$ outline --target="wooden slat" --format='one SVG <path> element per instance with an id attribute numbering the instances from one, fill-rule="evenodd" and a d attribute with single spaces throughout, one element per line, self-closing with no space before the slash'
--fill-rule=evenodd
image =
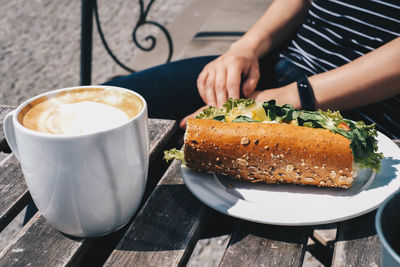
<path id="1" fill-rule="evenodd" d="M 19 163 L 17 159 L 11 154 L 9 157 L 5 159 L 3 163 L 0 167 L 0 232 L 14 219 L 27 204 L 31 198 L 25 183 Z"/>
<path id="2" fill-rule="evenodd" d="M 374 223 L 375 221 L 376 210 L 360 217 L 350 220 L 342 222 L 338 224 L 337 241 L 335 244 L 332 266 L 380 266 L 381 250 L 381 245 L 377 236 Z M 400 148 L 400 140 L 393 140 L 397 144 Z"/>
<path id="3" fill-rule="evenodd" d="M 105 266 L 178 266 L 186 263 L 198 238 L 201 226 L 205 224 L 208 212 L 208 208 L 201 203 L 191 194 L 183 183 L 179 162 L 174 161 L 169 168 L 126 233 L 105 264 Z"/>
<path id="4" fill-rule="evenodd" d="M 220 264 L 220 266 L 297 266 L 302 266 L 308 238 L 312 231 L 310 227 L 293 227 L 279 226 L 260 224 L 242 221 L 234 232 Z"/>
<path id="5" fill-rule="evenodd" d="M 13 266 L 16 262 L 22 266 L 27 266 L 32 262 L 31 266 L 63 266 L 77 263 L 94 241 L 93 239 L 73 239 L 59 232 L 46 222 L 43 217 L 37 214 L 29 222 L 18 235 L 14 241 L 5 248 L 1 253 L 0 262 L 0 266 Z M 150 141 L 150 158 L 156 158 L 155 154 L 161 153 L 163 149 L 161 145 L 165 143 L 167 138 L 171 137 L 177 126 L 176 121 L 166 120 L 159 120 L 149 119 Z"/>
<path id="6" fill-rule="evenodd" d="M 334 242 L 336 239 L 337 229 L 336 224 L 332 224 L 331 226 L 330 224 L 330 229 L 315 229 L 313 233 L 313 238 L 324 246 L 327 247 L 331 246 Z"/>
<path id="7" fill-rule="evenodd" d="M 38 212 L 22 229 L 14 240 L 9 244 L 4 249 L 0 254 L 0 266 L 64 266 L 71 265 L 83 253 L 89 248 L 93 240 L 75 239 L 68 238 L 54 228 L 49 226 L 43 217 Z"/>
<path id="8" fill-rule="evenodd" d="M 6 115 L 15 108 L 11 106 L 5 106 L 1 105 L 0 108 L 0 151 L 4 151 L 9 152 L 9 149 L 4 136 L 3 129 L 3 120 Z"/>
<path id="9" fill-rule="evenodd" d="M 157 156 L 161 153 L 166 144 L 171 138 L 175 133 L 177 129 L 177 123 L 170 120 L 158 119 L 149 119 L 149 130 L 150 148 L 151 154 L 150 152 L 150 157 L 149 162 L 152 163 Z"/>
<path id="10" fill-rule="evenodd" d="M 374 227 L 374 220 L 376 212 L 372 212 L 363 216 L 350 220 L 339 223 L 338 227 L 337 238 L 334 249 L 334 253 L 332 261 L 332 266 L 338 267 L 353 266 L 380 266 L 381 246 Z"/>

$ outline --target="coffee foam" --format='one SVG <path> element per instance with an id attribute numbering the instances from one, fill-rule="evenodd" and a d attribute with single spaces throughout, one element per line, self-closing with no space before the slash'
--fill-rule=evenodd
<path id="1" fill-rule="evenodd" d="M 128 92 L 125 92 L 114 89 L 92 88 L 74 89 L 76 90 L 65 91 L 50 97 L 42 97 L 30 103 L 20 111 L 18 118 L 21 124 L 29 129 L 41 132 L 64 135 L 73 135 L 89 133 L 110 129 L 122 125 L 137 115 L 143 109 L 143 104 L 138 97 Z"/>

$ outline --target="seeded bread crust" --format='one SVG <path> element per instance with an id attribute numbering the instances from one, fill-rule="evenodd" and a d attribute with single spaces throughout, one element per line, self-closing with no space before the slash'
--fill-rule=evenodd
<path id="1" fill-rule="evenodd" d="M 286 124 L 264 123 L 231 123 L 200 119 L 188 119 L 185 137 L 184 152 L 187 167 L 198 170 L 217 173 L 245 181 L 254 182 L 277 183 L 284 183 L 330 187 L 349 188 L 353 182 L 353 157 L 350 147 L 350 140 L 342 136 L 325 129 L 318 129 Z"/>

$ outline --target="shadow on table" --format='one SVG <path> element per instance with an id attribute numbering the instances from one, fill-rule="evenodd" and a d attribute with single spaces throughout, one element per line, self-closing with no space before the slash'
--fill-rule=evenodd
<path id="1" fill-rule="evenodd" d="M 306 249 L 307 241 L 311 233 L 312 228 L 305 226 L 282 226 L 262 224 L 244 221 L 240 221 L 235 229 L 230 241 L 228 249 L 224 254 L 228 256 L 223 259 L 225 266 L 235 266 L 237 260 L 250 261 L 255 261 L 260 263 L 260 259 L 268 264 L 274 262 L 278 266 L 299 265 L 303 262 Z M 228 255 L 243 255 L 239 257 L 232 257 Z"/>
<path id="2" fill-rule="evenodd" d="M 387 157 L 381 160 L 381 172 L 377 174 L 373 182 L 366 190 L 377 189 L 375 188 L 383 187 L 388 185 L 399 175 L 398 170 L 393 166 L 400 164 L 400 159 L 395 158 L 391 157 Z"/>
<path id="3" fill-rule="evenodd" d="M 146 204 L 143 208 L 136 216 L 132 224 L 124 227 L 118 231 L 110 235 L 96 239 L 96 244 L 90 250 L 81 263 L 84 266 L 101 266 L 109 257 L 112 251 L 128 251 L 136 255 L 131 257 L 146 257 L 146 252 L 165 251 L 169 251 L 173 254 L 177 251 L 193 248 L 202 229 L 202 225 L 205 225 L 203 218 L 207 216 L 208 209 L 190 193 L 184 184 L 163 184 L 157 186 L 157 194 L 150 196 Z"/>
<path id="4" fill-rule="evenodd" d="M 373 211 L 359 217 L 352 219 L 339 223 L 338 227 L 337 240 L 335 241 L 346 241 L 372 237 L 376 235 L 375 224 L 374 225 L 375 220 L 376 210 Z"/>
<path id="5" fill-rule="evenodd" d="M 364 238 L 377 238 L 376 233 L 375 227 L 375 223 L 376 209 L 364 215 L 348 220 L 342 222 L 338 224 L 338 228 L 337 241 L 343 241 L 354 240 Z M 389 186 L 399 175 L 398 170 L 393 166 L 400 164 L 400 160 L 396 158 L 391 157 L 387 157 L 382 160 L 381 165 L 381 172 L 377 174 L 374 181 L 366 190 L 370 190 L 382 187 Z"/>
<path id="6" fill-rule="evenodd" d="M 249 236 L 263 238 L 280 242 L 301 244 L 305 242 L 312 231 L 312 227 L 306 226 L 284 226 L 263 224 L 245 221 L 241 220 L 237 226 L 236 233 L 231 242 L 237 242 L 245 238 L 249 238 Z"/>

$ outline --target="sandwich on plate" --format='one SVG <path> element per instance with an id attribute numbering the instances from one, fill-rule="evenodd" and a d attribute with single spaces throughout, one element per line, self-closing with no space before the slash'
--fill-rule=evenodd
<path id="1" fill-rule="evenodd" d="M 165 152 L 165 159 L 180 159 L 188 167 L 196 170 L 214 173 L 249 182 L 284 183 L 330 187 L 349 188 L 353 183 L 359 169 L 369 168 L 377 173 L 380 169 L 380 162 L 383 155 L 377 152 L 377 132 L 372 125 L 366 125 L 363 121 L 356 122 L 343 118 L 338 111 L 306 111 L 295 109 L 290 105 L 278 106 L 274 100 L 262 103 L 257 103 L 251 99 L 229 99 L 222 108 L 208 107 L 194 119 L 188 119 L 184 142 L 184 146 L 182 150 L 173 149 Z"/>

